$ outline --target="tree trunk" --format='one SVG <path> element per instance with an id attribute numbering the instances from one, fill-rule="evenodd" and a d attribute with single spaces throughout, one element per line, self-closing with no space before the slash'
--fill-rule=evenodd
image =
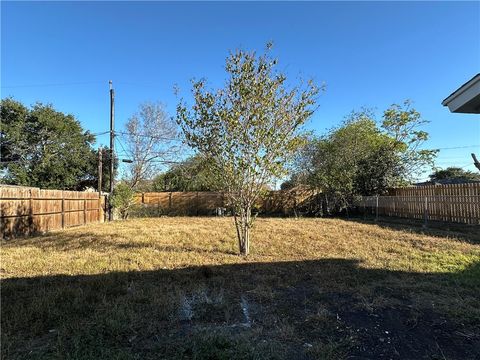
<path id="1" fill-rule="evenodd" d="M 246 256 L 249 254 L 250 236 L 250 228 L 252 224 L 251 213 L 251 207 L 247 207 L 239 210 L 239 214 L 235 214 L 234 218 L 236 227 L 239 246 L 239 251 L 242 256 Z"/>

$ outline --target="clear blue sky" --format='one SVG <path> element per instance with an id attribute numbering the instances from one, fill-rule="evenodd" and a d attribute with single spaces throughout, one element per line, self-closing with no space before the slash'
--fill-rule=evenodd
<path id="1" fill-rule="evenodd" d="M 390 105 L 408 98 L 430 123 L 425 129 L 432 135 L 427 147 L 438 148 L 478 145 L 470 148 L 441 150 L 437 166 L 459 166 L 474 170 L 469 153 L 475 151 L 480 155 L 480 118 L 475 115 L 451 114 L 440 102 L 459 86 L 480 71 L 480 2 L 318 2 L 288 3 L 284 2 L 242 3 L 90 2 L 1 2 L 1 97 L 12 96 L 28 105 L 38 101 L 52 104 L 59 110 L 76 115 L 86 129 L 96 132 L 108 130 L 109 107 L 108 80 L 113 80 L 116 91 L 116 117 L 118 129 L 143 101 L 163 101 L 172 115 L 176 104 L 173 87 L 177 83 L 185 95 L 189 90 L 189 80 L 194 77 L 207 77 L 213 87 L 221 85 L 225 76 L 223 68 L 228 51 L 237 48 L 262 50 L 269 39 L 274 41 L 274 55 L 279 58 L 281 68 L 292 77 L 312 77 L 328 87 L 320 98 L 320 108 L 308 125 L 319 134 L 342 121 L 345 115 L 364 106 L 376 108 L 380 119 L 381 112 Z M 100 143 L 108 144 L 107 136 L 98 138 Z"/>

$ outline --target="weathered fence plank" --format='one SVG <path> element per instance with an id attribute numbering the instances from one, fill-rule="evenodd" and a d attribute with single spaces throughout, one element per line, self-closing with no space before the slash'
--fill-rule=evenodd
<path id="1" fill-rule="evenodd" d="M 384 216 L 395 216 L 408 218 L 438 221 L 463 223 L 476 225 L 480 225 L 480 183 L 435 185 L 430 186 L 412 187 L 391 189 L 386 196 L 381 196 L 377 210 L 376 197 L 372 196 L 362 197 L 356 205 Z"/>
<path id="2" fill-rule="evenodd" d="M 104 214 L 105 198 L 98 193 L 56 190 L 0 185 L 0 225 L 2 238 L 11 238 L 45 232 L 52 230 L 91 223 L 104 221 Z"/>
<path id="3" fill-rule="evenodd" d="M 136 194 L 134 199 L 136 204 L 152 209 L 156 208 L 159 215 L 214 215 L 216 208 L 226 208 L 226 203 L 225 194 L 222 192 L 158 192 L 156 193 L 147 192 Z M 261 213 L 273 215 L 293 215 L 297 206 L 315 193 L 310 190 L 300 189 L 295 190 L 271 191 L 264 197 L 257 202 L 257 208 Z"/>

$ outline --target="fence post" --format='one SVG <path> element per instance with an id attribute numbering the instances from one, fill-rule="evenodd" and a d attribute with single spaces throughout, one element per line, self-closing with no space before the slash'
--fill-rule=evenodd
<path id="1" fill-rule="evenodd" d="M 196 207 L 195 205 L 196 209 L 196 216 L 200 215 L 199 214 L 199 194 L 197 190 L 196 195 L 196 199 L 195 203 Z"/>
<path id="2" fill-rule="evenodd" d="M 101 202 L 101 192 L 98 193 L 97 211 L 97 222 L 101 222 L 101 207 L 102 209 Z"/>
<path id="3" fill-rule="evenodd" d="M 105 223 L 107 220 L 107 208 L 108 204 L 107 206 L 109 200 L 108 195 L 104 195 L 104 204 L 103 204 L 104 221 Z"/>
<path id="4" fill-rule="evenodd" d="M 87 212 L 86 206 L 87 208 L 87 200 L 88 199 L 84 198 L 84 224 L 88 223 L 87 222 L 87 214 L 86 210 Z"/>
<path id="5" fill-rule="evenodd" d="M 425 228 L 427 227 L 428 217 L 428 198 L 429 197 L 425 196 L 424 203 L 424 222 L 423 227 Z"/>
<path id="6" fill-rule="evenodd" d="M 366 217 L 366 203 L 365 196 L 362 196 L 363 204 L 363 218 L 365 221 Z"/>
<path id="7" fill-rule="evenodd" d="M 61 221 L 62 229 L 66 228 L 65 227 L 65 204 L 64 191 L 62 191 L 62 195 L 61 215 Z"/>
<path id="8" fill-rule="evenodd" d="M 379 211 L 379 195 L 376 195 L 376 214 L 375 221 L 378 221 Z"/>
<path id="9" fill-rule="evenodd" d="M 29 228 L 28 230 L 29 234 L 34 232 L 35 227 L 34 226 L 34 215 L 35 215 L 33 211 L 33 196 L 31 188 L 29 191 L 29 208 L 28 227 Z"/>

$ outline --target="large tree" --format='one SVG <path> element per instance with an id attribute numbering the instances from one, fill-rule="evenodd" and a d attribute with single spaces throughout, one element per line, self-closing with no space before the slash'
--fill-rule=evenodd
<path id="1" fill-rule="evenodd" d="M 364 110 L 352 113 L 342 125 L 329 131 L 326 135 L 312 138 L 304 148 L 297 162 L 297 172 L 295 178 L 298 183 L 306 183 L 321 190 L 323 194 L 322 213 L 329 213 L 348 209 L 357 195 L 376 195 L 384 193 L 389 187 L 401 186 L 413 181 L 420 171 L 432 166 L 436 151 L 422 149 L 421 145 L 428 139 L 428 134 L 420 128 L 425 122 L 417 111 L 411 107 L 409 102 L 405 102 L 403 106 L 393 105 L 385 111 L 380 125 L 375 121 L 372 110 Z"/>
<path id="2" fill-rule="evenodd" d="M 303 142 L 302 126 L 313 113 L 318 89 L 311 81 L 302 85 L 288 87 L 285 74 L 275 70 L 277 61 L 269 56 L 269 44 L 266 53 L 259 56 L 254 52 L 247 52 L 240 50 L 230 54 L 226 61 L 226 69 L 228 76 L 224 87 L 215 91 L 207 89 L 206 80 L 193 81 L 193 105 L 190 109 L 184 100 L 180 100 L 177 110 L 177 121 L 182 129 L 188 144 L 212 161 L 212 168 L 220 181 L 223 189 L 227 194 L 229 203 L 233 210 L 240 253 L 246 256 L 249 252 L 250 240 L 250 230 L 253 225 L 252 208 L 265 187 L 276 178 L 285 174 L 286 164 Z"/>
<path id="3" fill-rule="evenodd" d="M 419 112 L 413 107 L 411 100 L 407 100 L 400 104 L 394 104 L 384 111 L 381 123 L 381 127 L 386 134 L 393 138 L 390 148 L 390 151 L 396 154 L 400 159 L 401 175 L 404 180 L 410 182 L 415 180 L 426 170 L 433 167 L 438 150 L 426 149 L 422 148 L 429 137 L 428 133 L 421 128 L 430 122 L 423 118 Z"/>
<path id="4" fill-rule="evenodd" d="M 168 116 L 161 103 L 155 103 L 147 102 L 140 105 L 138 112 L 131 116 L 126 125 L 126 131 L 121 134 L 125 140 L 126 148 L 122 149 L 132 162 L 127 165 L 125 177 L 127 183 L 134 190 L 139 183 L 147 179 L 151 179 L 162 165 L 175 159 L 175 156 L 178 151 L 177 126 L 174 120 Z"/>
<path id="5" fill-rule="evenodd" d="M 449 167 L 445 169 L 438 169 L 429 176 L 431 182 L 435 182 L 445 180 L 458 180 L 466 182 L 475 182 L 480 181 L 480 174 L 467 170 L 457 167 Z"/>
<path id="6" fill-rule="evenodd" d="M 18 185 L 33 186 L 50 189 L 58 189 L 81 190 L 87 184 L 95 184 L 97 169 L 97 154 L 91 147 L 96 138 L 88 131 L 84 131 L 80 123 L 74 116 L 57 111 L 52 106 L 39 103 L 30 108 L 10 98 L 1 100 L 0 104 L 1 122 L 0 138 L 1 142 L 1 158 L 2 182 Z"/>

